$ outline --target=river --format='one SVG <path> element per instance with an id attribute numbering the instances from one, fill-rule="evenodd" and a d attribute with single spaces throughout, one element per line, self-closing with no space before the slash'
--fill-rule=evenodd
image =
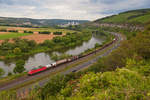
<path id="1" fill-rule="evenodd" d="M 35 54 L 34 56 L 28 58 L 25 63 L 25 66 L 24 66 L 27 71 L 33 69 L 33 68 L 38 66 L 41 65 L 46 65 L 50 63 L 54 62 L 51 58 L 49 54 L 45 53 L 37 53 L 39 54 Z M 85 42 L 80 46 L 75 47 L 74 49 L 69 49 L 71 50 L 66 51 L 66 54 L 75 55 L 77 55 L 81 53 L 90 48 L 94 48 L 94 47 L 96 43 L 103 44 L 101 43 L 105 40 L 104 39 L 100 39 L 100 38 L 94 35 L 89 41 Z M 0 68 L 1 68 L 5 71 L 5 75 L 3 75 L 3 77 L 8 75 L 9 72 L 13 73 L 13 68 L 14 70 L 15 64 L 13 63 L 5 64 L 5 62 L 1 61 L 0 62 Z"/>

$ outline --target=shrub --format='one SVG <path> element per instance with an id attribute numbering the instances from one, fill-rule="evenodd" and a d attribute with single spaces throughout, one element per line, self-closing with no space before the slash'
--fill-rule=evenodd
<path id="1" fill-rule="evenodd" d="M 51 34 L 51 32 L 47 31 L 42 31 L 44 32 L 39 32 L 39 34 Z"/>
<path id="2" fill-rule="evenodd" d="M 62 32 L 53 32 L 54 35 L 62 35 Z"/>
<path id="3" fill-rule="evenodd" d="M 8 30 L 8 32 L 18 32 L 18 30 Z"/>
<path id="4" fill-rule="evenodd" d="M 33 35 L 33 31 L 26 31 L 25 29 L 24 33 L 32 33 Z"/>
<path id="5" fill-rule="evenodd" d="M 9 71 L 8 76 L 11 76 L 13 74 L 10 72 Z"/>
<path id="6" fill-rule="evenodd" d="M 0 69 L 0 77 L 5 74 L 4 70 L 1 68 Z"/>
<path id="7" fill-rule="evenodd" d="M 0 29 L 0 32 L 7 32 L 7 30 L 5 29 Z"/>
<path id="8" fill-rule="evenodd" d="M 15 72 L 13 73 L 23 73 L 21 72 L 25 71 L 24 65 L 25 63 L 25 61 L 21 60 L 19 60 L 16 62 L 16 66 L 13 71 Z"/>

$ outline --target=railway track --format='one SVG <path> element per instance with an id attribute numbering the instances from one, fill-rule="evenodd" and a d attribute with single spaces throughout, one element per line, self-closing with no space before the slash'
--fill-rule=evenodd
<path id="1" fill-rule="evenodd" d="M 7 90 L 12 88 L 16 86 L 32 80 L 40 77 L 43 77 L 60 69 L 66 68 L 65 67 L 73 64 L 81 60 L 94 55 L 96 54 L 94 53 L 90 54 L 89 55 L 84 57 L 68 63 L 67 64 L 63 64 L 49 70 L 47 70 L 43 72 L 32 76 L 28 76 L 26 75 L 22 77 L 18 78 L 17 79 L 5 84 L 0 86 L 0 91 Z M 99 51 L 104 50 L 110 46 L 114 45 L 114 46 L 101 55 L 96 57 L 95 58 L 84 63 L 76 66 L 67 70 L 68 71 L 61 72 L 61 74 L 65 75 L 71 73 L 69 72 L 74 72 L 82 70 L 82 69 L 87 67 L 88 66 L 89 66 L 97 61 L 98 59 L 104 57 L 102 56 L 106 56 L 119 46 L 121 41 L 125 39 L 124 38 L 122 35 L 112 32 L 110 33 L 114 35 L 118 38 L 117 41 L 108 46 L 105 46 L 107 47 L 101 49 L 98 51 L 96 52 L 101 52 Z M 43 80 L 38 82 L 40 83 L 37 83 L 41 86 L 43 85 L 48 81 L 50 80 L 47 79 Z M 24 91 L 27 87 L 28 89 L 34 86 L 30 85 L 28 86 L 27 86 L 21 89 L 20 91 Z"/>

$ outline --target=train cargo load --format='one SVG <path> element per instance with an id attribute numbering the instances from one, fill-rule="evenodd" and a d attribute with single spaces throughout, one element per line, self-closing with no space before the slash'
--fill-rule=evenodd
<path id="1" fill-rule="evenodd" d="M 56 62 L 56 65 L 59 65 L 64 63 L 68 61 L 67 59 L 62 59 L 64 60 L 60 60 Z"/>

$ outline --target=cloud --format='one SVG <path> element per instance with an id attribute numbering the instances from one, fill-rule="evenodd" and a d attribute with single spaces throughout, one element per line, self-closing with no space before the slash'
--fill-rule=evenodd
<path id="1" fill-rule="evenodd" d="M 109 4 L 113 4 L 118 3 L 126 0 L 90 0 L 92 4 L 93 3 L 98 3 Z"/>
<path id="2" fill-rule="evenodd" d="M 135 9 L 145 8 L 150 7 L 150 3 L 149 0 L 0 0 L 0 16 L 13 17 L 23 17 L 36 18 L 57 19 L 82 19 L 95 20 L 95 19 L 110 15 L 118 13 L 122 11 L 125 11 Z"/>

